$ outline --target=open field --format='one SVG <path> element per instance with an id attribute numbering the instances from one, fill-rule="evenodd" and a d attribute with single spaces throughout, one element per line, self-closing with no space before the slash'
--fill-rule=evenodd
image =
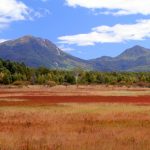
<path id="1" fill-rule="evenodd" d="M 3 150 L 70 150 L 77 150 L 75 149 L 84 150 L 121 150 L 119 149 L 128 150 L 149 150 L 150 146 L 150 106 L 140 106 L 121 104 L 71 104 L 53 104 L 46 106 L 33 106 L 20 107 L 16 106 L 10 107 L 6 106 L 0 108 L 0 149 Z"/>
<path id="2" fill-rule="evenodd" d="M 58 86 L 53 88 L 40 87 L 18 88 L 10 88 L 2 87 L 0 91 L 0 150 L 78 150 L 133 150 L 149 150 L 150 148 L 150 90 L 149 89 L 117 87 L 98 87 L 90 86 L 86 87 L 82 86 L 77 89 L 73 86 L 67 87 Z"/>
<path id="3" fill-rule="evenodd" d="M 11 105 L 40 105 L 44 105 L 54 103 L 106 103 L 130 103 L 142 105 L 149 105 L 150 103 L 150 88 L 145 88 L 133 87 L 129 88 L 125 87 L 109 86 L 101 85 L 103 86 L 79 86 L 79 89 L 75 86 L 67 86 L 69 87 L 62 86 L 58 86 L 51 88 L 46 87 L 42 86 L 32 86 L 21 88 L 14 87 L 12 88 L 5 87 L 1 87 L 0 92 L 0 106 Z"/>
<path id="4" fill-rule="evenodd" d="M 14 95 L 16 94 L 17 96 L 28 95 L 34 95 L 39 96 L 37 95 L 52 96 L 127 96 L 150 95 L 150 88 L 133 87 L 129 87 L 123 86 L 122 87 L 114 86 L 108 85 L 110 86 L 102 85 L 81 85 L 77 88 L 75 85 L 71 85 L 66 87 L 61 85 L 55 86 L 51 88 L 49 88 L 45 86 L 30 86 L 32 85 L 21 88 L 20 88 L 13 86 L 1 86 L 0 89 L 0 94 L 2 98 L 3 94 L 5 96 L 11 96 L 12 94 Z"/>

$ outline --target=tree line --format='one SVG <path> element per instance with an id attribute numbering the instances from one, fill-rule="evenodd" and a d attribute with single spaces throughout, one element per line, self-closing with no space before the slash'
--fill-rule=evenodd
<path id="1" fill-rule="evenodd" d="M 87 71 L 82 70 L 84 69 L 79 68 L 75 68 L 71 70 L 51 70 L 43 67 L 35 68 L 31 68 L 22 63 L 12 62 L 8 60 L 6 61 L 0 59 L 0 84 L 12 84 L 16 85 L 23 84 L 30 84 L 47 85 L 51 86 L 56 85 L 71 85 L 78 84 L 76 85 L 85 84 L 85 85 L 92 84 L 96 84 L 117 85 L 124 85 L 128 86 L 133 85 L 143 86 L 150 87 L 150 72 L 107 72 Z"/>

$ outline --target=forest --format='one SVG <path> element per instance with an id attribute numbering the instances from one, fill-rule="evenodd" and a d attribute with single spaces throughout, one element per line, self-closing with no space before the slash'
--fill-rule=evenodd
<path id="1" fill-rule="evenodd" d="M 94 84 L 116 85 L 123 86 L 133 86 L 150 87 L 150 72 L 106 72 L 88 71 L 84 71 L 84 69 L 80 68 L 75 68 L 71 70 L 53 70 L 42 67 L 36 68 L 31 68 L 22 63 L 12 62 L 8 60 L 6 61 L 0 59 L 0 84 L 10 85 L 8 84 L 17 85 L 30 85 L 28 84 L 36 85 L 49 85 L 47 86 L 63 85 L 68 86 L 66 85 L 71 85 L 78 84 L 76 85 L 85 84 L 83 85 Z"/>

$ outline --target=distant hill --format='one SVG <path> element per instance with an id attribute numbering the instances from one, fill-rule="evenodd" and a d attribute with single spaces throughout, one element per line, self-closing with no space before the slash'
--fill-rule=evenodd
<path id="1" fill-rule="evenodd" d="M 145 56 L 150 55 L 150 50 L 140 46 L 137 45 L 133 47 L 126 50 L 116 58 L 121 59 L 125 59 L 129 60 L 129 59 L 133 60 L 134 59 L 135 60 L 143 56 Z"/>
<path id="2" fill-rule="evenodd" d="M 92 62 L 93 66 L 94 69 L 100 71 L 150 71 L 150 67 L 149 69 L 150 63 L 150 49 L 147 49 L 143 47 L 136 45 L 138 46 L 135 46 L 126 50 L 118 56 L 116 57 L 103 57 L 91 60 L 90 61 Z"/>
<path id="3" fill-rule="evenodd" d="M 137 45 L 133 47 L 126 50 L 122 53 L 116 57 L 111 57 L 105 56 L 98 58 L 90 60 L 84 60 L 70 55 L 66 53 L 61 50 L 54 44 L 50 41 L 46 39 L 39 38 L 32 36 L 25 36 L 15 40 L 5 41 L 7 42 L 0 43 L 0 58 L 4 59 L 5 60 L 9 60 L 19 62 L 23 62 L 27 65 L 31 67 L 38 67 L 43 66 L 48 68 L 57 69 L 70 69 L 76 67 L 81 67 L 87 70 L 108 71 L 150 71 L 150 49 L 145 48 Z"/>

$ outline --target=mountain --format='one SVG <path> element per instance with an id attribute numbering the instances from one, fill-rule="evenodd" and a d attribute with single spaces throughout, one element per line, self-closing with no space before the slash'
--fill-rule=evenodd
<path id="1" fill-rule="evenodd" d="M 42 66 L 53 69 L 70 69 L 76 67 L 81 67 L 87 70 L 106 71 L 150 71 L 150 49 L 145 48 L 137 45 L 133 47 L 126 50 L 122 53 L 116 57 L 111 57 L 105 56 L 98 58 L 90 60 L 84 60 L 70 55 L 66 53 L 61 50 L 54 44 L 50 41 L 46 39 L 39 38 L 32 36 L 24 36 L 15 40 L 5 41 L 7 42 L 0 43 L 0 58 L 5 59 L 3 60 L 8 60 L 25 63 L 28 66 L 34 67 L 38 67 Z"/>
<path id="2" fill-rule="evenodd" d="M 4 42 L 0 44 L 0 58 L 4 59 L 5 60 L 9 60 L 19 62 L 23 62 L 27 65 L 33 67 L 37 67 L 42 66 L 46 67 L 51 68 L 68 69 L 74 67 L 81 66 L 85 68 L 90 68 L 87 61 L 74 57 L 62 51 L 54 44 L 50 41 L 46 39 L 39 38 L 31 36 L 25 36 L 14 40 L 12 40 Z"/>
<path id="3" fill-rule="evenodd" d="M 103 57 L 91 60 L 91 61 L 93 64 L 94 65 L 93 68 L 99 71 L 150 71 L 149 65 L 150 67 L 150 49 L 147 49 L 143 47 L 137 45 L 133 47 L 126 50 L 118 56 L 116 57 Z"/>
<path id="4" fill-rule="evenodd" d="M 126 60 L 131 59 L 133 60 L 134 58 L 134 60 L 139 58 L 143 56 L 146 56 L 150 54 L 150 50 L 140 46 L 137 45 L 133 47 L 126 50 L 116 58 L 123 59 L 128 59 Z"/>

